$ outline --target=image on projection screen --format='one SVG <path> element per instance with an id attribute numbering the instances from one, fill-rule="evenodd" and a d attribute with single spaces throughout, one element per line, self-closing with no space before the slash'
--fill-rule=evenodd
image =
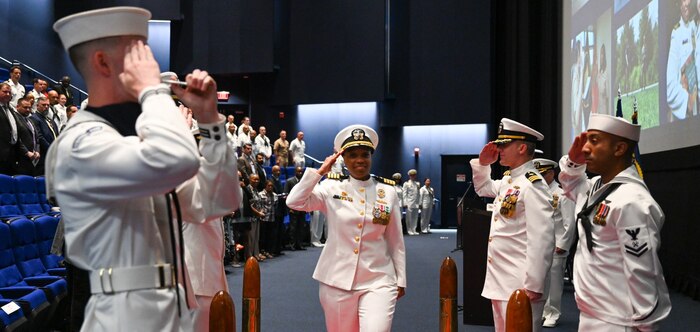
<path id="1" fill-rule="evenodd" d="M 642 154 L 700 145 L 700 100 L 698 94 L 700 79 L 700 0 L 654 0 L 632 1 L 627 0 L 593 1 L 570 0 L 565 7 L 563 27 L 564 36 L 563 103 L 563 136 L 562 147 L 565 152 L 575 136 L 585 129 L 591 113 L 616 114 L 616 107 L 619 93 L 624 118 L 631 121 L 636 108 L 636 119 L 642 127 L 640 150 Z"/>

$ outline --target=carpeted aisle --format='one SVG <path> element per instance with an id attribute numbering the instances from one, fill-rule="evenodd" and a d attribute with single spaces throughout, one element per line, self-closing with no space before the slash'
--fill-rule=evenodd
<path id="1" fill-rule="evenodd" d="M 260 263 L 261 275 L 262 301 L 261 331 L 324 331 L 325 327 L 322 310 L 318 298 L 318 284 L 311 277 L 321 249 L 311 247 L 304 251 L 285 251 L 285 255 Z M 436 230 L 432 234 L 416 236 L 406 236 L 408 284 L 406 296 L 398 302 L 393 324 L 393 331 L 438 331 L 439 297 L 439 268 L 442 261 L 446 256 L 451 256 L 457 262 L 459 285 L 459 297 L 458 304 L 462 305 L 462 251 L 451 253 L 455 246 L 456 231 L 452 230 Z M 674 307 L 670 317 L 661 326 L 661 331 L 685 331 L 696 330 L 700 323 L 700 303 L 673 292 L 672 299 Z M 575 305 L 572 286 L 566 286 L 563 298 L 563 316 L 556 328 L 542 329 L 547 332 L 577 331 L 578 311 Z M 241 297 L 243 268 L 226 267 L 230 291 L 236 307 L 237 330 L 241 332 Z M 459 312 L 459 331 L 493 331 L 493 327 L 473 326 L 462 325 L 462 316 Z"/>

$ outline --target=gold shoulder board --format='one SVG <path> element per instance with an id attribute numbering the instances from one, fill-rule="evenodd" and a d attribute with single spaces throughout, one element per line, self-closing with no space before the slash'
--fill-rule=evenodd
<path id="1" fill-rule="evenodd" d="M 541 176 L 535 172 L 529 171 L 527 173 L 526 171 L 525 177 L 532 183 L 534 183 L 542 180 Z"/>
<path id="2" fill-rule="evenodd" d="M 395 186 L 396 184 L 397 183 L 393 180 L 378 176 L 375 175 L 374 178 L 378 181 L 388 185 Z"/>

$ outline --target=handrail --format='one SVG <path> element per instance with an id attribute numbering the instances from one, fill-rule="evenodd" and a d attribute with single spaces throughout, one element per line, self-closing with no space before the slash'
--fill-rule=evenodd
<path id="1" fill-rule="evenodd" d="M 0 60 L 4 61 L 6 63 L 11 66 L 18 65 L 20 65 L 44 78 L 48 80 L 54 84 L 56 84 L 59 82 L 46 75 L 41 72 L 26 64 L 16 60 L 12 61 L 10 61 L 0 56 Z M 73 88 L 79 92 L 87 97 L 88 93 L 79 88 L 72 84 L 68 85 Z"/>
<path id="2" fill-rule="evenodd" d="M 305 157 L 317 163 L 322 164 L 323 164 L 323 162 L 308 155 L 309 154 L 304 154 Z"/>

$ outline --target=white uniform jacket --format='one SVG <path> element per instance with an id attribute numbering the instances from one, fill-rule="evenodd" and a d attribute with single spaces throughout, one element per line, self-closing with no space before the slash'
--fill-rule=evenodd
<path id="1" fill-rule="evenodd" d="M 651 196 L 644 182 L 639 176 L 634 166 L 629 167 L 620 173 L 607 184 L 601 185 L 598 176 L 588 180 L 585 173 L 586 165 L 576 165 L 565 155 L 560 161 L 561 172 L 559 176 L 565 194 L 570 198 L 576 200 L 576 211 L 581 211 L 590 191 L 589 203 L 593 203 L 612 183 L 621 183 L 591 214 L 593 249 L 590 253 L 586 245 L 586 235 L 582 226 L 578 227 L 579 240 L 574 262 L 574 281 L 577 305 L 581 311 L 600 320 L 619 325 L 628 326 L 648 325 L 660 321 L 670 313 L 671 304 L 660 261 L 657 254 L 660 246 L 660 232 L 664 219 L 664 215 L 660 207 Z M 594 222 L 595 215 L 604 222 Z"/>
<path id="2" fill-rule="evenodd" d="M 325 284 L 345 290 L 362 290 L 387 285 L 406 287 L 405 249 L 401 225 L 401 212 L 394 188 L 373 178 L 363 181 L 351 178 L 340 180 L 328 179 L 317 185 L 321 177 L 315 169 L 307 168 L 301 180 L 292 190 L 286 200 L 287 205 L 294 210 L 312 211 L 319 210 L 327 217 L 328 237 L 312 277 Z M 386 214 L 388 224 L 376 223 L 374 214 Z"/>
<path id="3" fill-rule="evenodd" d="M 269 159 L 272 153 L 272 146 L 268 137 L 266 136 L 258 135 L 255 139 L 255 143 L 258 152 L 262 152 L 264 154 L 265 158 L 265 159 Z"/>
<path id="4" fill-rule="evenodd" d="M 688 105 L 689 87 L 683 87 L 683 78 L 685 77 L 689 84 L 697 87 L 697 73 L 694 69 L 697 60 L 694 55 L 695 45 L 695 35 L 696 25 L 694 21 L 686 23 L 681 19 L 672 31 L 667 64 L 667 102 L 675 117 L 683 120 L 686 116 L 686 112 Z"/>
<path id="5" fill-rule="evenodd" d="M 478 159 L 474 159 L 470 161 L 473 172 L 473 179 L 476 192 L 481 197 L 495 197 L 490 229 L 486 276 L 482 296 L 494 300 L 507 301 L 514 290 L 524 288 L 537 293 L 544 293 L 553 256 L 554 244 L 553 208 L 550 202 L 551 197 L 546 184 L 530 161 L 514 169 L 500 180 L 491 180 L 491 166 L 481 166 Z M 501 212 L 504 201 L 515 202 L 511 217 Z"/>
<path id="6" fill-rule="evenodd" d="M 399 201 L 399 206 L 402 207 L 404 206 L 403 195 L 403 190 L 402 186 L 398 185 L 395 185 L 394 187 L 396 191 Z"/>
<path id="7" fill-rule="evenodd" d="M 432 207 L 434 202 L 434 189 L 431 187 L 422 186 L 419 192 L 420 194 L 420 206 L 422 209 L 426 209 Z"/>
<path id="8" fill-rule="evenodd" d="M 567 256 L 574 239 L 574 233 L 576 229 L 575 216 L 575 202 L 564 195 L 563 190 L 557 181 L 553 181 L 549 185 L 549 190 L 552 195 L 551 203 L 554 208 L 554 213 L 553 218 L 554 222 L 555 242 L 555 246 L 568 251 L 562 255 Z"/>
<path id="9" fill-rule="evenodd" d="M 157 94 L 144 99 L 135 127 L 138 136 L 123 136 L 98 116 L 88 111 L 78 112 L 67 129 L 51 147 L 48 154 L 56 159 L 47 160 L 47 190 L 50 195 L 52 185 L 65 223 L 65 240 L 67 259 L 77 267 L 90 271 L 112 268 L 125 268 L 173 262 L 178 257 L 173 257 L 167 228 L 177 226 L 172 220 L 168 220 L 164 194 L 178 187 L 179 200 L 184 221 L 193 222 L 211 221 L 232 211 L 240 197 L 237 190 L 236 155 L 227 143 L 223 118 L 216 124 L 200 124 L 200 128 L 209 129 L 212 138 L 202 138 L 199 150 L 182 116 L 169 95 Z M 153 288 L 107 294 L 92 294 L 85 311 L 84 331 L 176 331 L 191 328 L 182 287 L 180 291 L 182 316 L 178 319 L 177 295 L 174 288 L 157 289 Z M 190 290 L 188 298 L 194 304 L 194 296 Z"/>
<path id="10" fill-rule="evenodd" d="M 409 180 L 403 183 L 403 201 L 404 205 L 408 208 L 417 209 L 419 208 L 420 198 L 420 186 L 418 182 L 411 180 Z"/>

